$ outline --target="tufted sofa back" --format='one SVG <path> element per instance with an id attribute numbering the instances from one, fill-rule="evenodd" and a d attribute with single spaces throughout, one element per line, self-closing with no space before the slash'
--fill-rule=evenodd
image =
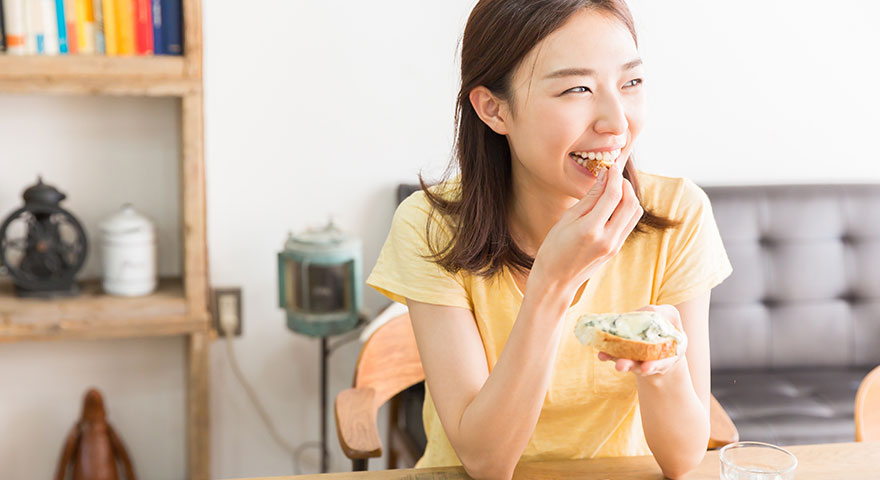
<path id="1" fill-rule="evenodd" d="M 880 364 L 880 185 L 788 185 L 775 186 L 703 187 L 712 202 L 713 211 L 734 269 L 733 274 L 713 291 L 710 310 L 710 330 L 713 370 L 828 366 L 833 367 L 868 366 Z"/>
<path id="2" fill-rule="evenodd" d="M 713 370 L 869 366 L 880 364 L 880 185 L 787 185 L 783 186 L 747 186 L 703 187 L 711 200 L 715 217 L 734 270 L 732 276 L 713 290 L 710 309 L 710 334 Z M 401 201 L 419 187 L 401 184 L 397 196 Z"/>

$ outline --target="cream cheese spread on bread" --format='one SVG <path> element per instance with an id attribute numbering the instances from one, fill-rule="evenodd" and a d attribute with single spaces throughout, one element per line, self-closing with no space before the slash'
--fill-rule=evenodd
<path id="1" fill-rule="evenodd" d="M 585 345 L 591 344 L 596 331 L 600 331 L 629 340 L 650 343 L 662 343 L 671 340 L 676 340 L 676 350 L 679 355 L 685 352 L 686 346 L 686 337 L 668 321 L 656 312 L 646 311 L 639 311 L 620 314 L 616 313 L 594 314 L 585 315 L 580 318 L 575 328 L 575 335 Z"/>

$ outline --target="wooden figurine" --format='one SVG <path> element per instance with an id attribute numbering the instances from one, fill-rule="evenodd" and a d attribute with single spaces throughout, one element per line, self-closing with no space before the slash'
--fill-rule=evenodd
<path id="1" fill-rule="evenodd" d="M 119 480 L 116 462 L 118 458 L 122 462 L 126 480 L 136 480 L 130 458 L 121 440 L 107 421 L 103 400 L 100 392 L 95 389 L 89 389 L 85 396 L 82 417 L 74 426 L 68 435 L 64 445 L 56 474 L 56 480 L 65 480 L 68 469 L 72 470 L 72 480 Z"/>

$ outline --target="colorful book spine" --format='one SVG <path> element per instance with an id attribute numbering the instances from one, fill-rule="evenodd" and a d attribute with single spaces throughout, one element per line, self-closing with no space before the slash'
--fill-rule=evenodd
<path id="1" fill-rule="evenodd" d="M 7 53 L 11 55 L 26 55 L 26 38 L 24 20 L 24 0 L 2 0 L 4 8 L 4 17 L 6 41 Z"/>
<path id="2" fill-rule="evenodd" d="M 102 0 L 103 18 L 104 31 L 105 49 L 106 54 L 112 56 L 118 55 L 118 35 L 117 12 L 116 0 Z"/>
<path id="3" fill-rule="evenodd" d="M 78 48 L 78 39 L 79 33 L 77 29 L 76 15 L 76 0 L 63 0 L 64 4 L 68 51 L 71 54 L 75 54 L 79 53 Z"/>
<path id="4" fill-rule="evenodd" d="M 153 39 L 154 47 L 154 55 L 161 55 L 165 53 L 164 48 L 164 42 L 162 38 L 162 21 L 161 0 L 151 0 L 152 2 Z"/>
<path id="5" fill-rule="evenodd" d="M 77 32 L 78 52 L 81 54 L 95 54 L 95 35 L 94 12 L 91 0 L 76 0 L 76 18 Z"/>
<path id="6" fill-rule="evenodd" d="M 58 35 L 58 46 L 60 54 L 69 54 L 67 36 L 67 29 L 65 17 L 64 2 L 63 0 L 55 0 L 56 20 L 56 27 Z"/>
<path id="7" fill-rule="evenodd" d="M 116 0 L 117 46 L 119 55 L 133 55 L 135 51 L 134 9 L 133 0 Z"/>
<path id="8" fill-rule="evenodd" d="M 42 20 L 42 9 L 41 0 L 25 0 L 25 20 L 26 50 L 29 55 L 42 54 L 45 52 L 45 45 L 44 28 Z"/>
<path id="9" fill-rule="evenodd" d="M 135 0 L 135 46 L 136 54 L 141 55 L 149 55 L 153 54 L 153 29 L 152 25 L 151 0 Z"/>
<path id="10" fill-rule="evenodd" d="M 106 53 L 105 30 L 103 16 L 103 11 L 102 0 L 92 0 L 93 15 L 95 30 L 95 53 L 104 55 Z"/>
<path id="11" fill-rule="evenodd" d="M 59 54 L 59 40 L 57 28 L 57 16 L 55 0 L 40 0 L 43 28 L 44 42 L 44 53 L 48 55 L 55 55 Z"/>
<path id="12" fill-rule="evenodd" d="M 162 36 L 164 43 L 163 49 L 166 54 L 179 55 L 183 55 L 182 12 L 181 0 L 161 0 L 162 6 Z"/>
<path id="13" fill-rule="evenodd" d="M 0 52 L 6 52 L 5 32 L 3 8 L 3 3 L 4 2 L 0 1 Z"/>

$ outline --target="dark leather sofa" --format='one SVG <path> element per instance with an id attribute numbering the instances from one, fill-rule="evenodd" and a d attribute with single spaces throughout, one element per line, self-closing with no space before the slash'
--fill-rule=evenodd
<path id="1" fill-rule="evenodd" d="M 792 185 L 776 186 L 703 187 L 711 200 L 715 217 L 735 272 L 713 291 L 710 310 L 710 333 L 712 364 L 712 391 L 739 429 L 742 439 L 786 445 L 854 441 L 854 397 L 861 379 L 880 362 L 880 185 Z"/>
<path id="2" fill-rule="evenodd" d="M 737 426 L 742 440 L 752 440 L 787 445 L 854 441 L 854 397 L 860 381 L 880 360 L 880 185 L 779 185 L 703 187 L 711 201 L 715 217 L 735 272 L 713 291 L 710 309 L 710 332 L 712 363 L 712 391 Z M 426 444 L 421 422 L 422 385 L 418 385 L 404 392 L 398 420 L 422 450 Z M 398 190 L 398 202 L 417 190 L 417 186 L 401 185 Z"/>

